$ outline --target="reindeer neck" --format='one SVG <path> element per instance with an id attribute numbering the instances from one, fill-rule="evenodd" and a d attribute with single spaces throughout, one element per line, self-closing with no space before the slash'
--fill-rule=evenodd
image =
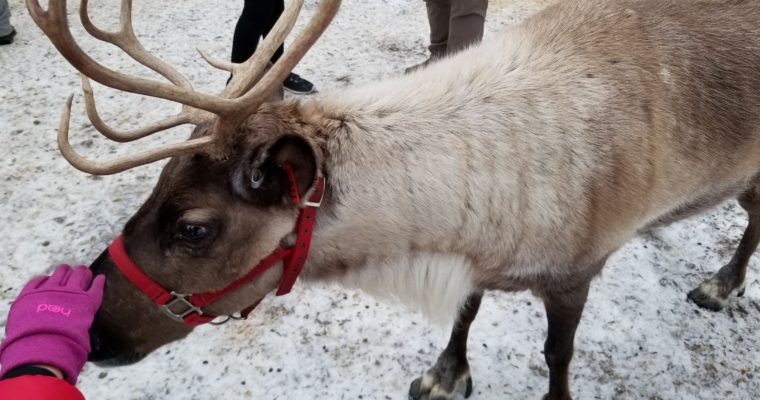
<path id="1" fill-rule="evenodd" d="M 499 67 L 505 70 L 501 77 L 481 71 L 495 66 L 486 64 L 457 67 L 471 54 L 490 49 L 472 50 L 419 73 L 351 90 L 338 96 L 322 99 L 316 106 L 322 113 L 323 148 L 329 195 L 318 217 L 312 250 L 303 278 L 322 280 L 342 280 L 356 270 L 371 268 L 390 268 L 382 262 L 395 263 L 430 262 L 431 257 L 453 257 L 444 262 L 462 270 L 469 280 L 478 278 L 472 267 L 473 258 L 504 259 L 511 240 L 492 232 L 514 230 L 510 225 L 517 220 L 514 210 L 502 205 L 513 204 L 519 191 L 508 189 L 509 181 L 517 182 L 516 173 L 509 161 L 516 149 L 509 147 L 509 138 L 517 134 L 514 125 L 505 119 L 497 121 L 482 117 L 489 114 L 503 114 L 510 92 L 485 95 L 478 87 L 496 85 L 506 88 L 508 84 L 504 78 L 511 66 L 508 56 Z M 490 240 L 497 250 L 481 251 Z M 497 167 L 502 172 L 500 178 L 492 174 Z M 488 93 L 500 93 L 496 87 Z"/>
<path id="2" fill-rule="evenodd" d="M 453 256 L 446 263 L 467 273 L 451 279 L 468 279 L 480 288 L 489 276 L 517 265 L 528 276 L 535 265 L 553 265 L 571 255 L 568 243 L 578 241 L 584 232 L 562 231 L 563 224 L 579 216 L 586 204 L 585 187 L 577 184 L 578 177 L 592 174 L 586 170 L 594 139 L 583 135 L 588 110 L 603 97 L 589 90 L 585 83 L 572 87 L 573 82 L 545 84 L 543 73 L 555 67 L 526 41 L 505 35 L 503 39 L 475 47 L 419 72 L 348 91 L 319 101 L 315 107 L 324 115 L 321 130 L 330 195 L 325 210 L 320 211 L 310 258 L 304 278 L 320 280 L 342 280 L 356 270 L 387 267 L 381 260 L 403 264 L 419 256 L 430 262 L 430 257 Z M 555 236 L 558 241 L 547 243 L 546 238 Z"/>

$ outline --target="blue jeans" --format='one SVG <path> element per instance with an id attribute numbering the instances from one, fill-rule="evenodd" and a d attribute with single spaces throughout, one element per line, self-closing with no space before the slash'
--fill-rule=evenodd
<path id="1" fill-rule="evenodd" d="M 0 0 L 0 37 L 5 36 L 9 34 L 13 31 L 13 27 L 10 23 L 10 19 L 11 15 L 7 0 Z"/>

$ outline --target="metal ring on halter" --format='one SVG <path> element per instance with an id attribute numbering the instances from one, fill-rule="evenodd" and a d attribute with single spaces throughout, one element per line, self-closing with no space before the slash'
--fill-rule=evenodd
<path id="1" fill-rule="evenodd" d="M 247 319 L 238 313 L 238 315 L 227 315 L 216 317 L 218 318 L 225 317 L 225 319 L 220 321 L 216 321 L 214 320 L 209 322 L 209 324 L 216 326 L 220 326 L 226 324 L 232 320 L 243 320 Z"/>

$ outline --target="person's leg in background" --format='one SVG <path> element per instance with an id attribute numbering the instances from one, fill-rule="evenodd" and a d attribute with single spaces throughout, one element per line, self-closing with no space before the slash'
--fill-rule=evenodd
<path id="1" fill-rule="evenodd" d="M 284 10 L 284 0 L 275 0 L 271 1 L 272 5 L 272 11 L 269 16 L 264 26 L 263 37 L 266 37 L 278 20 Z M 284 52 L 284 45 L 280 45 L 280 47 L 275 51 L 270 60 L 273 64 L 278 61 Z"/>
<path id="2" fill-rule="evenodd" d="M 484 27 L 488 4 L 488 0 L 454 0 L 451 2 L 450 15 L 450 19 L 448 29 L 447 54 L 450 55 L 481 41 L 483 37 Z"/>
<path id="3" fill-rule="evenodd" d="M 446 54 L 450 31 L 450 13 L 452 0 L 426 0 L 426 5 L 430 30 L 430 44 L 428 48 L 431 54 L 430 59 L 440 58 Z M 454 3 L 461 0 L 453 0 Z"/>
<path id="4" fill-rule="evenodd" d="M 7 0 L 0 0 L 0 45 L 4 45 L 12 43 L 15 36 L 16 32 L 10 22 L 10 17 L 11 17 L 9 5 Z"/>
<path id="5" fill-rule="evenodd" d="M 245 0 L 243 9 L 236 26 L 233 38 L 231 61 L 235 63 L 242 63 L 251 57 L 257 48 L 259 41 L 271 27 L 268 22 L 273 18 L 276 3 L 282 0 Z"/>
<path id="6" fill-rule="evenodd" d="M 425 0 L 430 30 L 430 44 L 428 47 L 430 54 L 429 58 L 421 63 L 405 69 L 405 73 L 410 73 L 424 67 L 433 62 L 446 55 L 449 32 L 451 1 L 460 1 L 458 0 Z"/>
<path id="7" fill-rule="evenodd" d="M 245 0 L 243 10 L 236 26 L 233 41 L 231 61 L 237 63 L 242 63 L 251 57 L 255 52 L 261 38 L 267 35 L 279 18 L 284 9 L 284 0 Z M 294 73 L 290 73 L 283 83 L 283 86 L 293 93 L 300 94 L 308 94 L 314 92 L 314 85 Z M 274 64 L 284 52 L 284 46 L 281 45 L 272 56 L 271 60 Z"/>
<path id="8" fill-rule="evenodd" d="M 488 0 L 425 0 L 430 28 L 430 55 L 429 59 L 418 65 L 408 68 L 405 72 L 410 73 L 431 63 L 447 55 L 453 54 L 465 48 L 482 40 Z"/>
<path id="9" fill-rule="evenodd" d="M 297 94 L 310 94 L 315 92 L 314 86 L 311 82 L 292 72 L 286 77 L 283 83 L 283 87 L 292 93 Z M 274 26 L 277 21 L 284 10 L 284 0 L 277 0 L 272 3 L 274 3 L 274 10 L 266 24 L 266 28 L 263 35 L 265 37 Z M 284 52 L 284 46 L 281 45 L 272 56 L 271 61 L 274 64 L 281 57 Z"/>

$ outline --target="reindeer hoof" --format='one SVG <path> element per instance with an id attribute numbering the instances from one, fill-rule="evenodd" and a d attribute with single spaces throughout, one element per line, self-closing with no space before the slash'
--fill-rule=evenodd
<path id="1" fill-rule="evenodd" d="M 740 287 L 737 292 L 737 297 L 743 297 L 745 293 L 746 289 L 746 280 Z"/>
<path id="2" fill-rule="evenodd" d="M 728 298 L 730 294 L 731 290 L 724 286 L 721 281 L 714 279 L 709 279 L 701 284 L 695 289 L 689 292 L 687 296 L 689 300 L 693 302 L 702 308 L 712 311 L 719 311 L 725 307 L 728 302 Z"/>
<path id="3" fill-rule="evenodd" d="M 472 379 L 468 370 L 459 376 L 455 377 L 448 373 L 439 374 L 432 369 L 422 375 L 423 376 L 413 381 L 410 387 L 409 394 L 409 400 L 458 400 L 464 398 L 469 398 L 473 389 Z"/>

